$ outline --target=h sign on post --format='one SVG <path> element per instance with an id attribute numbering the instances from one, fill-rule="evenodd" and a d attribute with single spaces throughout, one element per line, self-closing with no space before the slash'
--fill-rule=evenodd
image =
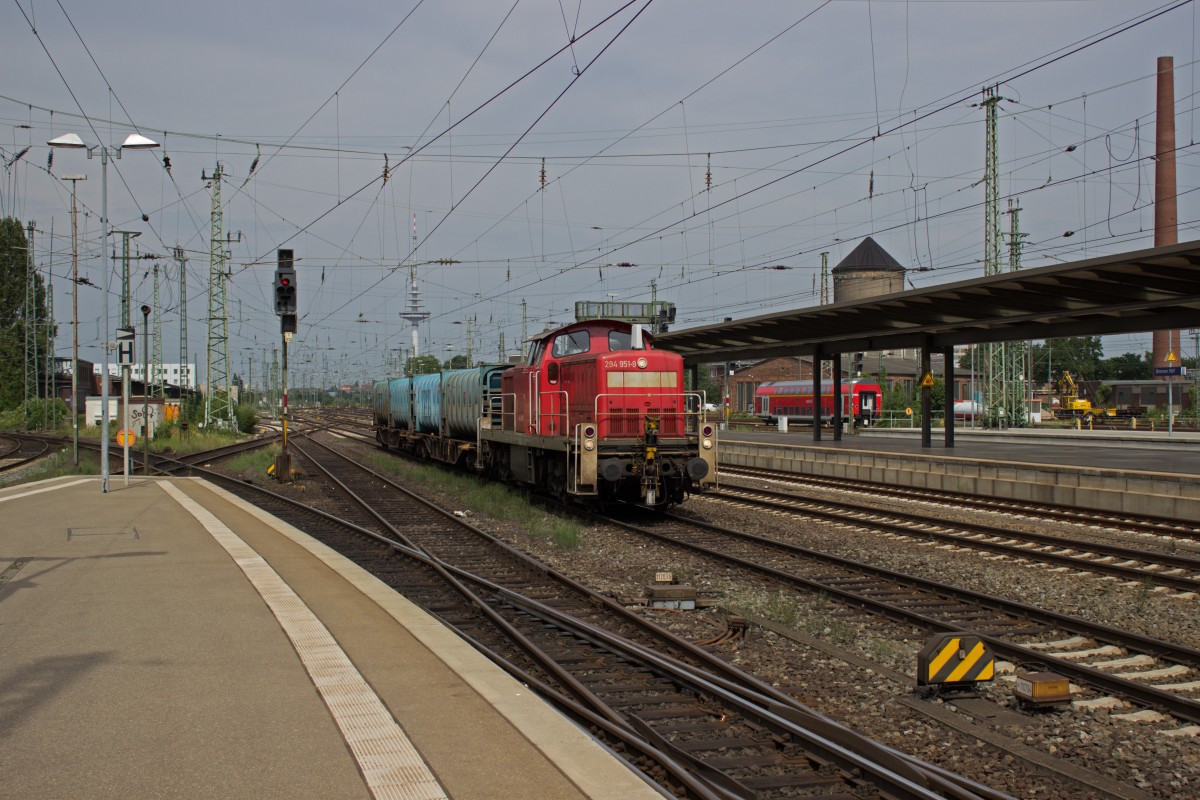
<path id="1" fill-rule="evenodd" d="M 118 366 L 132 366 L 134 362 L 135 340 L 136 332 L 134 327 L 123 327 L 116 330 L 116 338 L 118 354 Z"/>

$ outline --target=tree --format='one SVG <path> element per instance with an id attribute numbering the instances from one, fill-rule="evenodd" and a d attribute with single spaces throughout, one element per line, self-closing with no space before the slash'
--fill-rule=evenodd
<path id="1" fill-rule="evenodd" d="M 692 372 L 691 368 L 685 368 L 685 386 L 687 391 L 703 393 L 706 402 L 720 407 L 723 400 L 723 391 L 721 385 L 712 376 L 712 365 L 702 364 L 697 369 L 698 386 L 691 386 Z"/>
<path id="2" fill-rule="evenodd" d="M 1077 381 L 1087 379 L 1096 379 L 1100 373 L 1103 354 L 1103 348 L 1101 336 L 1071 337 L 1049 340 L 1043 344 L 1034 344 L 1031 353 L 1031 362 L 1034 366 L 1034 375 L 1049 374 L 1051 384 L 1065 372 L 1070 372 Z"/>
<path id="3" fill-rule="evenodd" d="M 444 367 L 449 370 L 454 369 L 464 369 L 472 366 L 467 356 L 462 354 L 451 357 L 445 364 Z"/>
<path id="4" fill-rule="evenodd" d="M 33 307 L 28 309 L 26 301 L 26 284 L 29 261 L 28 243 L 20 221 L 10 217 L 0 219 L 0 410 L 23 406 L 25 397 L 26 333 L 27 322 L 34 326 L 39 361 L 45 361 L 40 355 L 46 353 L 51 340 L 46 307 L 46 291 L 40 276 L 35 274 L 34 279 L 35 298 Z M 39 364 L 39 374 L 45 370 Z"/>
<path id="5" fill-rule="evenodd" d="M 1121 355 L 1103 360 L 1099 365 L 1099 371 L 1095 378 L 1099 380 L 1146 380 L 1152 378 L 1152 356 L 1148 353 L 1142 354 L 1126 353 Z"/>
<path id="6" fill-rule="evenodd" d="M 436 373 L 441 370 L 441 365 L 437 357 L 430 355 L 421 355 L 423 356 L 411 357 L 407 360 L 406 367 L 406 374 L 413 375 Z"/>

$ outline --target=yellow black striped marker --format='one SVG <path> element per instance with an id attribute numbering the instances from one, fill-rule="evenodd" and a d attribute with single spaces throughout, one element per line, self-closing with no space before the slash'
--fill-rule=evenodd
<path id="1" fill-rule="evenodd" d="M 918 655 L 918 686 L 959 685 L 994 680 L 995 664 L 993 653 L 978 636 L 958 634 L 937 634 L 929 639 Z"/>

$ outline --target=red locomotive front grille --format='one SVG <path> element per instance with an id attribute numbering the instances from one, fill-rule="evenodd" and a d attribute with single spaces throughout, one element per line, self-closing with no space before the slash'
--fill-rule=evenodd
<path id="1" fill-rule="evenodd" d="M 606 358 L 606 390 L 598 401 L 600 435 L 618 438 L 635 438 L 643 434 L 646 416 L 658 417 L 659 421 L 659 436 L 664 437 L 685 437 L 686 424 L 684 412 L 681 365 L 677 356 L 653 351 L 635 353 L 615 353 Z M 637 366 L 639 360 L 647 365 L 643 368 Z"/>

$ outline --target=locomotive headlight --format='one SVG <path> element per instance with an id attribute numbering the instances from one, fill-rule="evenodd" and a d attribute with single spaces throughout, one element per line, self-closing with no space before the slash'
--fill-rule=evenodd
<path id="1" fill-rule="evenodd" d="M 589 439 L 584 441 L 583 446 L 585 450 L 590 451 L 595 450 L 595 442 Z"/>
<path id="2" fill-rule="evenodd" d="M 596 435 L 596 430 L 594 426 L 590 425 L 586 425 L 583 429 L 583 436 L 588 439 L 593 439 Z"/>
<path id="3" fill-rule="evenodd" d="M 648 365 L 648 360 L 643 357 L 639 357 L 636 362 L 639 369 L 646 369 Z"/>
<path id="4" fill-rule="evenodd" d="M 705 449 L 710 449 L 713 447 L 713 443 L 710 438 L 706 438 L 702 440 L 702 447 Z"/>

